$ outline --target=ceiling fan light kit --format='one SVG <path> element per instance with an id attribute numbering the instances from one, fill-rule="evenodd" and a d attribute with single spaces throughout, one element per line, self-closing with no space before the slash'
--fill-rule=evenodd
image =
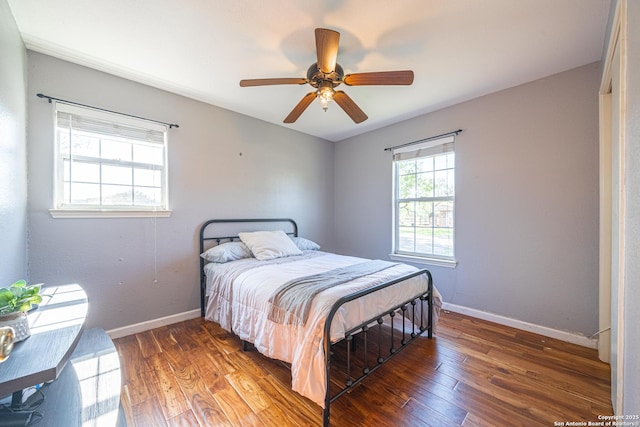
<path id="1" fill-rule="evenodd" d="M 336 91 L 335 87 L 343 83 L 349 86 L 376 85 L 409 85 L 413 84 L 414 74 L 412 70 L 357 73 L 345 75 L 342 67 L 337 62 L 337 57 L 340 35 L 337 31 L 317 27 L 315 31 L 317 62 L 311 65 L 308 69 L 306 78 L 273 78 L 240 80 L 240 87 L 292 84 L 309 84 L 317 90 L 305 95 L 284 120 L 284 123 L 294 123 L 298 118 L 314 100 L 318 98 L 325 112 L 330 102 L 335 101 L 356 124 L 365 121 L 368 117 L 344 91 Z"/>

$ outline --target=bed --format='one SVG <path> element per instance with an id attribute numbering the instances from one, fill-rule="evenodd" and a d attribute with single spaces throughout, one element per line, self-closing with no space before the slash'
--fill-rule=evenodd
<path id="1" fill-rule="evenodd" d="M 389 359 L 423 334 L 432 339 L 441 302 L 429 271 L 404 264 L 334 254 L 322 251 L 316 243 L 299 236 L 296 221 L 286 218 L 263 219 L 215 219 L 204 222 L 200 229 L 201 315 L 239 337 L 245 350 L 249 344 L 266 356 L 290 364 L 293 390 L 315 402 L 323 409 L 323 425 L 330 425 L 330 404 L 350 390 Z"/>

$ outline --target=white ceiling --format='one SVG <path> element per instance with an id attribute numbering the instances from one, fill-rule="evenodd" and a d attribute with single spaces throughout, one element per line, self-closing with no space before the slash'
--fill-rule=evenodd
<path id="1" fill-rule="evenodd" d="M 336 141 L 483 95 L 600 60 L 602 53 L 610 0 L 319 0 L 254 0 L 8 0 L 27 48 L 104 71 L 332 141 Z M 325 113 L 316 100 L 293 125 L 284 125 L 282 121 L 303 96 L 314 88 L 294 85 L 239 88 L 239 79 L 279 77 L 306 77 L 306 69 L 316 61 L 314 31 L 316 27 L 330 28 L 341 32 L 338 60 L 346 73 L 414 69 L 415 79 L 412 86 L 339 86 L 370 116 L 367 121 L 356 125 L 334 102 Z M 65 94 L 49 94 L 63 98 Z"/>

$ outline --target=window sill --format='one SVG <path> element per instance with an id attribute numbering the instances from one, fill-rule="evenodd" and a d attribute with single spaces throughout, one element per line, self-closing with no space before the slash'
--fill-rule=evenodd
<path id="1" fill-rule="evenodd" d="M 435 258 L 421 257 L 405 255 L 397 254 L 389 254 L 389 257 L 393 260 L 414 263 L 435 266 L 450 268 L 456 268 L 457 264 L 457 260 L 450 260 Z"/>
<path id="2" fill-rule="evenodd" d="M 54 218 L 146 218 L 150 217 L 157 218 L 166 218 L 171 216 L 172 210 L 159 210 L 155 211 L 145 210 L 111 210 L 89 209 L 49 209 L 50 215 Z"/>

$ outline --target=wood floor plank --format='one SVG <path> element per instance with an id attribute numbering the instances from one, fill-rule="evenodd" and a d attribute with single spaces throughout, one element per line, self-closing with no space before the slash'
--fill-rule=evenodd
<path id="1" fill-rule="evenodd" d="M 157 383 L 154 388 L 159 392 L 153 396 L 159 402 L 166 419 L 170 419 L 189 410 L 189 407 L 185 397 L 180 388 L 175 378 L 173 370 L 167 360 L 163 357 L 165 353 L 160 353 L 150 357 L 150 365 L 154 367 L 155 378 L 157 379 Z"/>
<path id="2" fill-rule="evenodd" d="M 437 427 L 448 426 L 480 427 L 495 426 L 549 427 L 556 421 L 578 420 L 597 421 L 597 415 L 611 415 L 609 366 L 599 361 L 595 350 L 443 310 L 434 339 L 420 338 L 374 374 L 337 400 L 331 407 L 331 425 L 335 427 L 416 425 Z M 298 426 L 317 426 L 321 424 L 321 407 L 292 391 L 290 365 L 264 357 L 255 350 L 242 352 L 240 339 L 213 323 L 197 318 L 138 334 L 114 340 L 123 368 L 123 404 L 129 426 L 249 426 L 254 425 L 279 427 Z M 335 359 L 346 358 L 346 347 L 336 348 Z M 369 340 L 368 351 L 375 351 L 378 344 Z M 344 369 L 337 361 L 331 365 L 336 372 Z"/>
<path id="3" fill-rule="evenodd" d="M 468 414 L 467 419 L 484 426 L 537 427 L 548 427 L 550 424 L 537 420 L 530 412 L 528 407 L 520 405 L 515 406 L 501 399 L 486 392 L 467 385 L 461 381 L 456 387 L 455 391 L 456 395 L 455 400 L 463 407 L 468 409 Z"/>
<path id="4" fill-rule="evenodd" d="M 182 322 L 171 326 L 169 329 L 174 339 L 182 351 L 186 352 L 193 349 L 198 348 L 198 344 L 196 340 L 192 337 L 194 333 L 195 335 L 200 328 L 193 328 L 188 326 L 191 324 Z"/>
<path id="5" fill-rule="evenodd" d="M 131 400 L 129 394 L 129 389 L 127 384 L 123 384 L 121 391 L 121 401 L 122 409 L 124 413 L 126 425 L 129 426 L 134 426 L 135 422 L 133 418 L 134 412 L 132 406 Z"/>
<path id="6" fill-rule="evenodd" d="M 167 360 L 172 369 L 176 370 L 183 369 L 190 363 L 189 361 L 173 336 L 170 328 L 165 326 L 152 331 L 155 340 L 160 347 L 164 359 Z"/>
<path id="7" fill-rule="evenodd" d="M 541 383 L 550 385 L 554 388 L 576 395 L 591 402 L 606 406 L 610 401 L 609 397 L 601 393 L 593 393 L 589 390 L 596 387 L 606 390 L 610 388 L 610 382 L 587 375 L 579 374 L 572 370 L 559 369 L 557 365 L 550 366 L 544 363 L 540 363 L 540 359 L 529 360 L 519 356 L 509 354 L 508 349 L 503 349 L 497 354 L 490 352 L 489 356 L 494 356 L 510 366 L 515 365 L 526 367 L 526 376 Z"/>
<path id="8" fill-rule="evenodd" d="M 159 382 L 154 371 L 152 369 L 138 373 L 130 373 L 125 377 L 124 384 L 128 386 L 130 400 L 132 405 L 137 405 L 154 398 L 159 391 L 155 386 Z"/>
<path id="9" fill-rule="evenodd" d="M 532 419 L 547 419 L 549 412 L 552 418 L 562 417 L 562 413 L 556 413 L 553 408 L 547 407 L 543 402 L 533 399 L 524 394 L 520 394 L 516 391 L 501 386 L 502 384 L 494 382 L 496 374 L 489 370 L 468 364 L 464 364 L 461 366 L 450 366 L 446 364 L 442 364 L 438 369 L 450 375 L 455 375 L 464 384 L 482 391 L 497 398 L 513 407 L 515 407 L 527 412 L 528 416 Z"/>
<path id="10" fill-rule="evenodd" d="M 140 349 L 136 335 L 119 338 L 113 342 L 119 354 L 122 373 L 125 379 L 143 372 L 150 370 L 149 366 Z"/>
<path id="11" fill-rule="evenodd" d="M 225 378 L 226 373 L 235 371 L 235 368 L 229 371 L 223 368 L 228 365 L 219 363 L 220 359 L 215 353 L 211 354 L 207 351 L 203 351 L 204 347 L 198 351 L 196 350 L 189 351 L 185 355 L 188 362 L 196 371 L 198 375 L 202 380 L 204 384 L 210 391 L 214 392 L 219 389 L 226 388 L 228 384 Z"/>
<path id="12" fill-rule="evenodd" d="M 332 408 L 331 414 L 332 426 L 355 425 L 395 426 L 402 425 L 415 425 L 418 420 L 412 413 L 402 410 L 397 404 L 397 400 L 389 400 L 390 396 L 380 392 L 377 388 L 368 388 L 363 382 L 348 393 L 350 406 L 348 411 L 345 406 L 341 406 L 335 410 Z M 335 403 L 345 403 L 339 400 Z"/>
<path id="13" fill-rule="evenodd" d="M 174 371 L 176 380 L 189 403 L 190 407 L 199 423 L 204 426 L 213 425 L 229 425 L 229 421 L 215 400 L 213 395 L 206 386 L 203 381 L 197 374 L 195 368 L 188 365 L 185 369 Z"/>
<path id="14" fill-rule="evenodd" d="M 592 376 L 605 380 L 609 380 L 610 376 L 610 368 L 596 359 L 578 356 L 571 360 L 567 360 L 564 356 L 566 352 L 551 348 L 545 348 L 543 354 L 559 366 Z"/>
<path id="15" fill-rule="evenodd" d="M 258 413 L 257 416 L 259 420 L 259 427 L 280 427 L 289 425 L 290 421 L 289 413 L 284 411 L 276 405 L 274 405 Z M 300 427 L 305 426 L 313 427 L 317 425 L 317 421 L 316 420 L 298 424 Z"/>
<path id="16" fill-rule="evenodd" d="M 462 427 L 484 427 L 487 425 L 491 425 L 484 422 L 480 422 L 477 417 L 473 414 L 469 414 L 469 415 L 464 421 L 462 425 Z"/>
<path id="17" fill-rule="evenodd" d="M 233 360 L 237 369 L 246 373 L 253 378 L 262 378 L 270 374 L 265 367 L 265 362 L 270 365 L 273 362 L 253 349 L 250 351 L 237 351 L 234 355 Z"/>
<path id="18" fill-rule="evenodd" d="M 298 394 L 291 391 L 289 378 L 288 385 L 283 384 L 278 378 L 271 375 L 258 381 L 258 385 L 269 394 L 276 407 L 287 414 L 295 413 L 298 421 L 303 425 L 312 425 L 316 424 L 319 415 L 321 411 L 319 407 L 309 400 Z"/>
<path id="19" fill-rule="evenodd" d="M 207 364 L 210 370 L 214 370 L 223 375 L 236 371 L 238 368 L 237 364 L 234 360 L 234 357 L 225 351 L 221 350 L 219 346 L 214 343 L 214 338 L 210 338 L 209 340 L 204 342 L 198 351 L 193 351 L 189 354 L 202 353 L 207 359 Z"/>
<path id="20" fill-rule="evenodd" d="M 162 427 L 167 426 L 167 423 L 159 403 L 154 399 L 148 399 L 136 405 L 132 406 L 133 412 L 134 427 Z"/>
<path id="21" fill-rule="evenodd" d="M 200 424 L 191 410 L 187 410 L 189 411 L 185 412 L 167 420 L 168 427 L 205 427 L 200 425 Z M 127 427 L 131 426 L 129 423 Z"/>
<path id="22" fill-rule="evenodd" d="M 472 334 L 461 332 L 456 334 L 455 338 L 449 335 L 445 328 L 441 333 L 443 338 L 449 339 L 448 345 L 453 347 L 457 350 L 462 347 L 466 350 L 482 353 L 488 353 L 493 347 L 492 342 L 482 339 L 478 339 Z"/>
<path id="23" fill-rule="evenodd" d="M 492 384 L 517 395 L 526 396 L 526 401 L 535 406 L 541 405 L 545 405 L 549 414 L 555 411 L 557 415 L 561 417 L 578 418 L 585 416 L 590 410 L 591 405 L 587 400 L 571 394 L 566 394 L 560 404 L 554 397 L 556 391 L 553 386 L 518 375 L 513 375 L 501 372 L 494 375 L 491 380 Z"/>
<path id="24" fill-rule="evenodd" d="M 431 426 L 436 427 L 459 427 L 466 418 L 466 410 L 465 413 L 465 417 L 459 420 L 455 420 L 446 415 L 447 411 L 440 408 L 432 402 L 428 402 L 421 399 L 419 400 L 413 397 L 410 397 L 401 408 L 403 410 L 403 414 L 408 413 L 416 417 L 417 419 L 424 420 Z M 447 413 L 450 415 L 453 413 L 449 412 Z"/>
<path id="25" fill-rule="evenodd" d="M 272 404 L 271 399 L 267 393 L 262 390 L 255 380 L 248 374 L 242 371 L 236 371 L 226 375 L 225 378 L 242 398 L 249 407 L 256 413 L 266 409 Z"/>
<path id="26" fill-rule="evenodd" d="M 136 334 L 136 336 L 140 349 L 142 353 L 143 357 L 147 358 L 161 351 L 161 349 L 154 337 L 153 331 L 147 331 Z"/>
<path id="27" fill-rule="evenodd" d="M 468 412 L 449 399 L 441 397 L 436 393 L 431 392 L 429 387 L 422 388 L 423 379 L 405 371 L 396 371 L 387 375 L 381 376 L 380 380 L 375 382 L 377 388 L 384 387 L 387 394 L 398 397 L 404 401 L 400 406 L 404 408 L 409 402 L 412 406 L 420 405 L 425 406 L 438 413 L 440 418 L 450 421 L 450 425 L 461 425 L 466 417 Z"/>
<path id="28" fill-rule="evenodd" d="M 229 425 L 260 426 L 261 422 L 256 414 L 246 402 L 245 398 L 241 397 L 233 387 L 228 387 L 215 393 L 214 392 L 214 397 L 229 421 Z"/>
<path id="29" fill-rule="evenodd" d="M 375 382 L 364 382 L 357 388 L 357 393 L 361 393 L 365 402 L 375 394 L 380 401 L 385 402 L 384 407 L 395 414 L 389 418 L 393 419 L 398 412 L 402 417 L 396 421 L 400 423 L 406 422 L 408 416 L 421 421 L 425 425 L 436 427 L 459 427 L 467 415 L 466 411 L 434 395 L 426 396 L 418 391 L 412 386 L 406 387 L 406 382 L 403 386 L 401 381 L 394 380 L 395 374 L 385 370 L 390 366 L 386 366 L 378 372 L 380 375 Z M 365 414 L 365 418 L 369 418 L 369 414 Z M 390 383 L 394 383 L 393 387 Z"/>

